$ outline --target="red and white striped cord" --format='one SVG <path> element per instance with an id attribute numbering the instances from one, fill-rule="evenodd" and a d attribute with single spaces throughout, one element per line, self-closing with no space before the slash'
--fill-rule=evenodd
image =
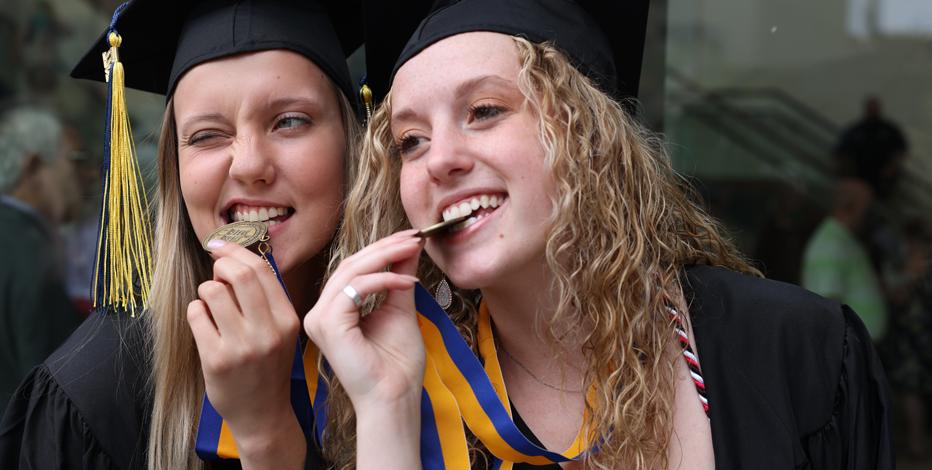
<path id="1" fill-rule="evenodd" d="M 709 403 L 706 391 L 704 380 L 701 374 L 701 369 L 698 358 L 692 350 L 684 322 L 683 316 L 678 313 L 675 309 L 668 307 L 668 310 L 673 318 L 675 323 L 674 330 L 678 341 L 683 351 L 684 358 L 686 362 L 693 382 L 696 388 L 700 402 L 707 416 L 709 413 Z"/>

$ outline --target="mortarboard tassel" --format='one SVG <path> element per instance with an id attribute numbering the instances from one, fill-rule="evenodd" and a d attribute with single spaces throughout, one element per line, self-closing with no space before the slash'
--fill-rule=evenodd
<path id="1" fill-rule="evenodd" d="M 363 78 L 359 92 L 360 98 L 363 104 L 366 113 L 365 120 L 367 123 L 371 118 L 373 110 L 373 93 L 371 89 L 367 84 L 365 78 Z"/>
<path id="2" fill-rule="evenodd" d="M 107 309 L 128 311 L 134 316 L 138 308 L 145 308 L 149 292 L 151 267 L 150 228 L 147 211 L 148 203 L 136 154 L 124 96 L 124 70 L 118 54 L 122 39 L 112 26 L 125 4 L 115 11 L 108 38 L 110 48 L 103 56 L 105 75 L 108 85 L 108 98 L 107 121 L 105 125 L 103 195 L 96 262 L 92 290 L 95 308 L 102 307 Z"/>

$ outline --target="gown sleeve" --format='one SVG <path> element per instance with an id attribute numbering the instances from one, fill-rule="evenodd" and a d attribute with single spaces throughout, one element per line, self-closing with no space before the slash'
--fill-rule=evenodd
<path id="1" fill-rule="evenodd" d="M 845 333 L 842 355 L 842 363 L 832 416 L 822 428 L 802 438 L 802 444 L 808 455 L 812 469 L 874 470 L 875 469 L 895 469 L 891 430 L 891 415 L 889 389 L 879 360 L 873 348 L 869 334 L 858 316 L 849 307 L 844 307 Z"/>
<path id="2" fill-rule="evenodd" d="M 63 379 L 72 381 L 71 388 L 60 383 L 63 378 L 60 374 L 53 374 L 49 368 L 58 366 L 48 361 L 32 370 L 14 394 L 0 423 L 0 469 L 64 469 L 105 470 L 145 468 L 145 449 L 149 432 L 145 422 L 122 425 L 108 419 L 119 415 L 134 416 L 149 412 L 150 406 L 122 396 L 87 398 L 97 406 L 88 417 L 68 393 L 86 394 L 87 387 L 74 387 L 74 376 Z M 312 442 L 308 446 L 305 470 L 321 470 L 329 468 Z M 102 375 L 90 380 L 96 384 L 126 392 L 131 382 L 122 383 L 115 377 Z M 205 468 L 213 470 L 241 469 L 239 460 L 220 460 L 206 463 Z M 85 378 L 93 376 L 94 372 L 82 368 L 76 374 Z M 113 455 L 114 450 L 123 454 Z"/>
<path id="3" fill-rule="evenodd" d="M 0 467 L 7 469 L 67 469 L 76 468 L 93 470 L 118 468 L 91 432 L 82 415 L 43 364 L 33 369 L 14 394 L 0 424 Z"/>

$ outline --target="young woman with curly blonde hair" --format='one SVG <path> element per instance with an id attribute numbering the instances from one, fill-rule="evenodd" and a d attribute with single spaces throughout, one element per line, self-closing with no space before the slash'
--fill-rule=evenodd
<path id="1" fill-rule="evenodd" d="M 449 456 L 429 455 L 420 422 L 430 410 L 422 396 L 437 346 L 423 343 L 411 290 L 417 280 L 432 287 L 447 277 L 455 289 L 447 314 L 482 363 L 500 365 L 502 389 L 515 426 L 538 447 L 562 452 L 583 435 L 585 451 L 574 460 L 555 458 L 549 468 L 892 468 L 885 380 L 862 324 L 849 309 L 790 285 L 764 280 L 729 241 L 718 223 L 699 206 L 687 184 L 674 172 L 659 140 L 641 127 L 612 96 L 633 91 L 618 85 L 626 64 L 613 59 L 611 40 L 619 6 L 557 0 L 465 0 L 439 3 L 412 36 L 395 67 L 391 91 L 370 121 L 356 184 L 351 191 L 333 272 L 304 326 L 334 371 L 323 452 L 340 467 L 414 468 L 441 459 L 455 469 Z M 531 468 L 532 459 L 510 461 L 486 429 L 470 426 L 471 467 Z M 413 230 L 463 215 L 469 217 L 447 233 L 422 241 Z M 376 443 L 361 435 L 374 427 L 387 430 Z M 485 323 L 490 323 L 493 347 L 483 344 Z M 383 452 L 380 462 L 367 460 L 375 447 Z"/>

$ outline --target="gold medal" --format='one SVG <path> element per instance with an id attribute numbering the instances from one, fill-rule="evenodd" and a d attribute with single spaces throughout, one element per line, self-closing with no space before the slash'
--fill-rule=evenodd
<path id="1" fill-rule="evenodd" d="M 469 215 L 466 215 L 444 221 L 433 225 L 421 230 L 414 235 L 418 237 L 427 238 L 440 234 L 445 233 L 454 226 L 469 219 Z"/>
<path id="2" fill-rule="evenodd" d="M 226 242 L 238 244 L 258 254 L 267 264 L 270 269 L 275 273 L 276 271 L 269 259 L 271 255 L 271 246 L 268 242 L 270 238 L 267 233 L 268 227 L 265 223 L 261 222 L 240 221 L 231 223 L 220 227 L 213 232 L 203 241 L 202 245 L 205 250 L 209 252 L 211 251 L 207 244 L 212 240 L 222 240 Z"/>
<path id="3" fill-rule="evenodd" d="M 263 242 L 268 240 L 267 232 L 268 228 L 266 224 L 262 222 L 239 221 L 231 223 L 220 227 L 207 236 L 203 243 L 203 248 L 208 252 L 212 251 L 207 246 L 210 241 L 218 239 L 228 242 L 236 243 L 244 247 L 249 248 L 258 243 Z"/>

